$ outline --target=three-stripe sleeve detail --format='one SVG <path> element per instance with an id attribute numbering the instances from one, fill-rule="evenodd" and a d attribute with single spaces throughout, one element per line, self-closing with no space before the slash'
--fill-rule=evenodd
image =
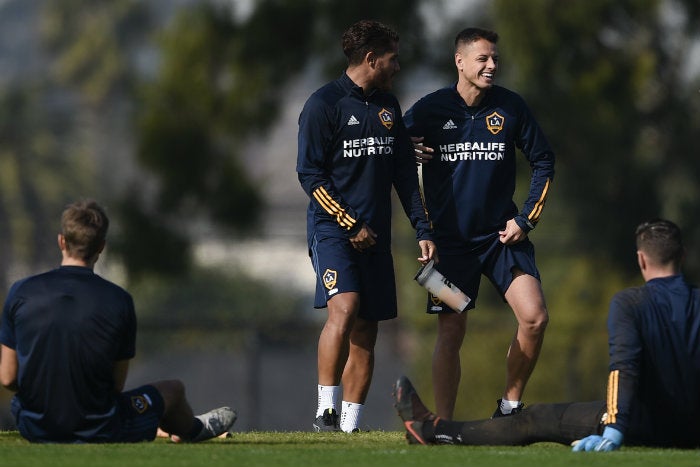
<path id="1" fill-rule="evenodd" d="M 544 188 L 540 197 L 529 214 L 528 219 L 532 224 L 536 224 L 538 222 L 543 209 L 547 198 L 551 180 L 548 178 L 545 184 Z"/>
<path id="2" fill-rule="evenodd" d="M 327 213 L 335 218 L 339 225 L 347 230 L 351 230 L 357 221 L 348 214 L 340 205 L 337 201 L 333 199 L 322 185 L 313 191 L 313 196 L 319 204 Z"/>
<path id="3" fill-rule="evenodd" d="M 616 423 L 616 418 L 618 411 L 619 376 L 619 370 L 612 370 L 609 375 L 607 390 L 607 418 L 605 423 L 608 424 Z"/>

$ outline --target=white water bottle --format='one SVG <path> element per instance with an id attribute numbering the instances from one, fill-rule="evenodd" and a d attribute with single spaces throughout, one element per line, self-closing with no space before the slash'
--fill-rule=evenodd
<path id="1" fill-rule="evenodd" d="M 421 267 L 414 278 L 418 283 L 451 308 L 460 313 L 464 311 L 471 299 L 434 268 L 434 261 L 432 260 Z"/>

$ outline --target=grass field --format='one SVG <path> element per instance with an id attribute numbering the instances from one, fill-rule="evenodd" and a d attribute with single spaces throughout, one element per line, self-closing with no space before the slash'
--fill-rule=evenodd
<path id="1" fill-rule="evenodd" d="M 402 432 L 386 432 L 378 431 L 350 435 L 341 433 L 322 434 L 299 432 L 256 432 L 234 433 L 232 438 L 214 440 L 198 444 L 173 444 L 161 438 L 153 443 L 98 445 L 33 445 L 23 440 L 17 432 L 0 432 L 0 466 L 7 467 L 41 466 L 56 467 L 178 467 L 182 466 L 223 467 L 267 466 L 332 467 L 352 466 L 403 467 L 419 466 L 442 467 L 456 466 L 463 467 L 595 467 L 599 466 L 630 467 L 700 467 L 700 450 L 670 450 L 639 448 L 627 448 L 611 453 L 572 453 L 568 447 L 549 443 L 541 443 L 526 447 L 496 447 L 416 446 L 406 444 Z"/>

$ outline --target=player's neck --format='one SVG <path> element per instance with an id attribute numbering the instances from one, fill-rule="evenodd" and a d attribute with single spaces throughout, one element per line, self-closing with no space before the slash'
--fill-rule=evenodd
<path id="1" fill-rule="evenodd" d="M 363 66 L 355 66 L 347 68 L 346 73 L 349 78 L 359 87 L 363 89 L 365 96 L 369 95 L 374 88 L 369 75 L 366 71 Z"/>
<path id="2" fill-rule="evenodd" d="M 474 107 L 479 105 L 483 99 L 485 95 L 487 90 L 475 86 L 471 83 L 464 81 L 460 80 L 457 84 L 457 91 L 464 101 L 469 107 Z"/>
<path id="3" fill-rule="evenodd" d="M 642 272 L 645 282 L 654 279 L 669 277 L 677 275 L 681 273 L 677 268 L 652 267 L 647 269 Z"/>
<path id="4" fill-rule="evenodd" d="M 94 262 L 87 262 L 81 259 L 75 258 L 65 255 L 64 255 L 61 262 L 61 266 L 77 266 L 84 267 L 92 269 L 94 265 Z"/>

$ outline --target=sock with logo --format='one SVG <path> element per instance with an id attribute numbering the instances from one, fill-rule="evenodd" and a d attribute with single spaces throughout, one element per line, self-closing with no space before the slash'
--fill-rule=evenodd
<path id="1" fill-rule="evenodd" d="M 500 405 L 500 409 L 503 414 L 506 415 L 510 414 L 513 409 L 518 408 L 521 402 L 522 401 L 512 401 L 504 399 L 502 399 Z"/>
<path id="2" fill-rule="evenodd" d="M 340 390 L 340 386 L 325 386 L 318 384 L 318 402 L 316 416 L 317 417 L 321 416 L 326 409 L 331 408 L 337 411 L 337 402 L 336 402 L 339 398 Z"/>
<path id="3" fill-rule="evenodd" d="M 341 414 L 340 427 L 342 431 L 349 433 L 353 432 L 355 430 L 359 429 L 359 424 L 365 405 L 357 403 L 342 401 L 342 410 Z"/>

